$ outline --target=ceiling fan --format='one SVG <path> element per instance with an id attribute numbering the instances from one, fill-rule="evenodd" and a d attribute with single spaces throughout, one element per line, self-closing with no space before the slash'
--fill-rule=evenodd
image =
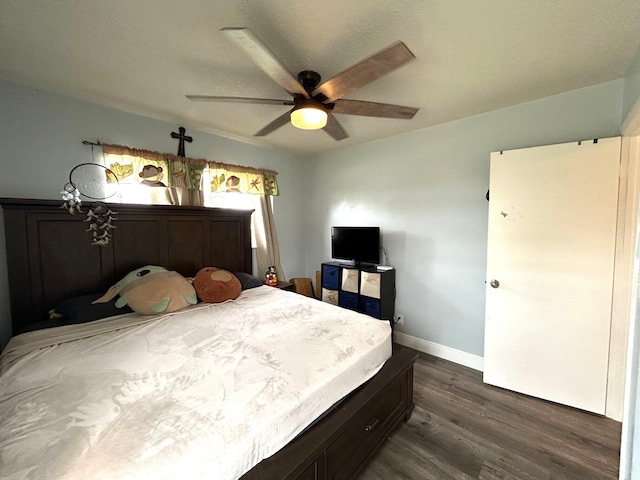
<path id="1" fill-rule="evenodd" d="M 308 70 L 300 72 L 297 77 L 288 71 L 280 61 L 248 28 L 221 28 L 224 34 L 248 54 L 257 65 L 279 85 L 294 98 L 289 100 L 201 95 L 185 95 L 192 101 L 228 102 L 289 106 L 293 107 L 260 130 L 254 136 L 265 136 L 291 121 L 294 126 L 304 129 L 322 129 L 336 140 L 346 139 L 348 135 L 333 114 L 343 114 L 402 119 L 411 119 L 417 112 L 419 108 L 381 103 L 345 99 L 341 98 L 353 91 L 402 66 L 415 58 L 403 42 L 397 42 L 368 58 L 358 63 L 327 81 L 320 83 L 321 77 L 317 72 Z"/>

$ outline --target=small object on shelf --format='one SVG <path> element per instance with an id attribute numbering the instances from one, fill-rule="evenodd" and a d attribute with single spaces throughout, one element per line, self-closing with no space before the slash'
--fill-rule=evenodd
<path id="1" fill-rule="evenodd" d="M 384 271 L 393 270 L 393 267 L 391 266 L 378 265 L 377 268 L 378 271 Z"/>
<path id="2" fill-rule="evenodd" d="M 275 267 L 276 266 L 269 266 L 265 273 L 265 277 L 264 281 L 265 285 L 272 286 L 277 286 L 278 284 L 277 273 Z"/>

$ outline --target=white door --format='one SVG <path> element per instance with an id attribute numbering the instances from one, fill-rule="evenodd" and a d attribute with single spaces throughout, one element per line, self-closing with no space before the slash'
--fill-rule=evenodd
<path id="1" fill-rule="evenodd" d="M 620 153 L 620 138 L 606 139 L 491 153 L 484 369 L 484 382 L 559 403 L 602 414 L 605 410 L 610 325 L 611 317 Z"/>

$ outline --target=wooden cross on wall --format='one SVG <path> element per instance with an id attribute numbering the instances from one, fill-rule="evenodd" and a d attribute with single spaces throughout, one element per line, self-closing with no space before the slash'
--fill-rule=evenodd
<path id="1" fill-rule="evenodd" d="M 179 129 L 179 133 L 171 132 L 171 138 L 179 139 L 178 156 L 182 157 L 186 157 L 185 152 L 185 146 L 184 141 L 192 142 L 194 138 L 185 135 L 185 128 L 181 126 Z"/>

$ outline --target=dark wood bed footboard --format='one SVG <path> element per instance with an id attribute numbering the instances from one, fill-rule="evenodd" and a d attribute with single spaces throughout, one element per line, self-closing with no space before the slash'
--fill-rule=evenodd
<path id="1" fill-rule="evenodd" d="M 240 480 L 343 480 L 355 478 L 392 431 L 404 420 L 408 420 L 413 409 L 413 365 L 418 355 L 414 350 L 396 346 L 394 353 L 378 374 L 343 401 L 340 406 L 303 434 L 271 457 L 263 461 L 243 476 Z"/>

